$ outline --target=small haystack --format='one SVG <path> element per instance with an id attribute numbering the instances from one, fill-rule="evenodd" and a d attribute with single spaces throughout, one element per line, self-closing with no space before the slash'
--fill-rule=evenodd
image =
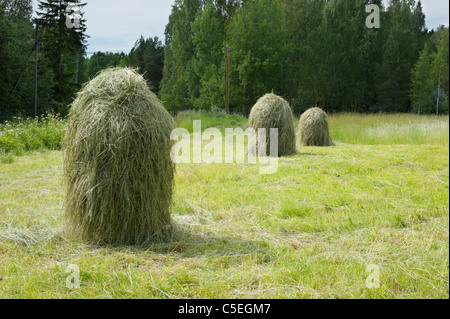
<path id="1" fill-rule="evenodd" d="M 330 136 L 328 118 L 326 113 L 321 109 L 316 107 L 308 110 L 301 116 L 299 126 L 299 144 L 302 146 L 313 146 L 320 147 L 335 146 Z"/>
<path id="2" fill-rule="evenodd" d="M 267 94 L 259 99 L 252 109 L 249 118 L 249 128 L 253 128 L 256 131 L 261 128 L 266 128 L 266 153 L 268 157 L 270 154 L 270 128 L 278 128 L 278 156 L 284 156 L 291 155 L 296 153 L 296 148 L 295 133 L 293 113 L 287 101 L 280 97 L 274 94 Z M 258 156 L 258 145 L 252 141 L 249 141 L 249 146 L 248 153 L 253 156 Z"/>

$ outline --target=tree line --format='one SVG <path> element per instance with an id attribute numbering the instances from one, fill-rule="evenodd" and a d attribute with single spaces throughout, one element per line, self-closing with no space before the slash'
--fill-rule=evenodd
<path id="1" fill-rule="evenodd" d="M 39 114 L 52 110 L 63 115 L 67 114 L 68 106 L 81 86 L 103 69 L 112 66 L 132 66 L 140 71 L 171 113 L 189 109 L 225 108 L 226 47 L 229 46 L 230 58 L 229 102 L 231 111 L 247 115 L 257 99 L 266 93 L 273 92 L 287 99 L 296 114 L 300 114 L 309 107 L 317 105 L 329 112 L 407 112 L 448 114 L 449 74 L 448 27 L 442 26 L 435 30 L 427 30 L 421 2 L 412 0 L 391 0 L 385 8 L 381 0 L 175 0 L 165 32 L 165 43 L 157 38 L 140 38 L 129 53 L 97 52 L 87 57 L 86 22 L 81 11 L 79 28 L 67 28 L 67 5 L 76 5 L 83 9 L 86 4 L 78 0 L 40 0 L 37 18 L 32 18 L 31 0 L 0 0 L 0 121 L 14 116 L 33 116 L 35 66 L 39 80 L 37 84 Z M 380 9 L 380 28 L 367 28 L 366 21 L 368 14 L 364 8 L 369 4 L 377 4 Z M 37 23 L 38 27 L 38 46 L 35 40 Z M 34 54 L 38 47 L 38 65 Z"/>
<path id="2" fill-rule="evenodd" d="M 91 79 L 102 70 L 108 67 L 119 66 L 127 66 L 138 68 L 148 81 L 151 88 L 157 93 L 161 83 L 164 61 L 164 45 L 157 37 L 146 39 L 141 37 L 129 53 L 97 52 L 89 56 L 87 52 L 87 33 L 83 10 L 87 4 L 79 0 L 39 0 L 37 13 L 33 15 L 32 0 L 0 0 L 0 121 L 10 119 L 15 116 L 26 117 L 34 117 L 34 90 L 36 65 L 37 67 L 37 105 L 38 115 L 51 111 L 66 116 L 70 104 L 83 84 Z M 79 19 L 77 27 L 69 28 L 67 24 L 67 18 L 70 13 L 69 6 L 76 6 L 82 10 L 75 16 Z"/>
<path id="3" fill-rule="evenodd" d="M 7 119 L 13 116 L 33 116 L 34 92 L 34 85 L 37 84 L 37 108 L 40 114 L 50 110 L 63 114 L 67 113 L 67 106 L 82 84 L 77 80 L 78 74 L 79 60 L 84 55 L 87 39 L 85 21 L 81 12 L 80 19 L 80 24 L 78 28 L 68 28 L 66 24 L 66 8 L 70 5 L 76 5 L 81 8 L 86 5 L 78 0 L 41 0 L 38 4 L 38 9 L 33 19 L 32 0 L 0 0 L 0 119 Z"/>
<path id="4" fill-rule="evenodd" d="M 166 29 L 165 62 L 160 97 L 174 111 L 193 108 L 207 109 L 212 106 L 223 107 L 225 100 L 226 45 L 230 46 L 230 109 L 246 115 L 259 97 L 271 91 L 288 99 L 295 112 L 299 114 L 308 108 L 317 105 L 330 112 L 413 112 L 430 113 L 435 111 L 436 104 L 440 104 L 439 113 L 448 113 L 448 74 L 449 70 L 448 27 L 427 31 L 425 24 L 425 15 L 420 1 L 408 0 L 391 0 L 386 8 L 380 0 L 176 0 Z M 365 10 L 367 4 L 376 4 L 380 9 L 380 29 L 368 28 L 366 22 L 368 14 Z"/>

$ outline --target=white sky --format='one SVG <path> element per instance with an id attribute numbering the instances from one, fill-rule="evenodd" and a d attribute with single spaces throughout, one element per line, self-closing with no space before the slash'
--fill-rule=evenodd
<path id="1" fill-rule="evenodd" d="M 164 32 L 171 10 L 174 0 L 84 0 L 88 3 L 84 9 L 87 22 L 87 33 L 90 37 L 88 40 L 88 52 L 104 51 L 117 52 L 121 51 L 128 53 L 142 34 L 145 38 L 157 36 L 164 42 Z M 449 0 L 422 0 L 422 5 L 427 18 L 426 20 L 428 29 L 433 29 L 442 24 L 449 26 Z M 35 7 L 38 1 L 33 0 Z"/>

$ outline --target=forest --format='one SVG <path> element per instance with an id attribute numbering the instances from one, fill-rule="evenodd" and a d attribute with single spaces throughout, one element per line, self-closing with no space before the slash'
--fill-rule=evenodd
<path id="1" fill-rule="evenodd" d="M 104 68 L 115 66 L 128 66 L 137 68 L 171 113 L 192 109 L 205 110 L 225 108 L 227 46 L 230 52 L 229 65 L 229 103 L 231 112 L 246 116 L 258 98 L 271 91 L 285 98 L 297 115 L 316 104 L 328 112 L 448 114 L 449 78 L 449 42 L 448 25 L 428 31 L 421 2 L 412 0 L 390 0 L 386 6 L 382 0 L 175 0 L 165 31 L 165 39 L 141 36 L 129 53 L 99 52 L 88 55 L 89 32 L 82 14 L 89 6 L 78 0 L 40 0 L 37 13 L 33 13 L 32 0 L 0 0 L 0 122 L 15 117 L 31 117 L 52 111 L 64 116 L 82 85 Z M 66 28 L 66 8 L 69 4 L 81 7 L 81 22 L 79 28 Z M 366 21 L 368 14 L 365 9 L 371 3 L 380 7 L 380 28 L 367 28 Z M 153 30 L 142 30 L 142 34 L 151 34 Z"/>

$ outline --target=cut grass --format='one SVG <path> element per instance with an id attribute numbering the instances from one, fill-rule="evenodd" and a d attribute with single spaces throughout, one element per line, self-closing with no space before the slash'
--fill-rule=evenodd
<path id="1" fill-rule="evenodd" d="M 0 298 L 449 298 L 449 155 L 448 138 L 426 145 L 358 145 L 343 144 L 343 137 L 335 148 L 299 148 L 299 155 L 280 159 L 279 171 L 273 175 L 259 175 L 259 166 L 224 164 L 198 165 L 181 164 L 177 167 L 173 214 L 177 230 L 173 241 L 145 246 L 98 246 L 66 240 L 60 231 L 63 222 L 62 153 L 56 151 L 17 157 L 12 164 L 0 164 L 0 292 Z M 81 272 L 81 288 L 71 290 L 66 287 L 67 269 L 68 264 L 78 265 Z M 380 267 L 380 289 L 366 288 L 367 266 L 372 264 Z M 432 136 L 446 136 L 442 131 L 435 131 Z"/>

